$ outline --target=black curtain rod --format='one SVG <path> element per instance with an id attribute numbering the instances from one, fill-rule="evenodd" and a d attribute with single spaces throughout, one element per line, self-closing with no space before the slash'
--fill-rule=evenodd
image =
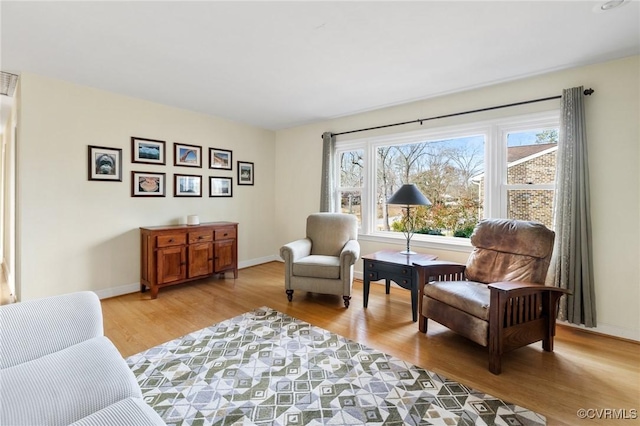
<path id="1" fill-rule="evenodd" d="M 373 127 L 354 130 L 336 133 L 332 133 L 332 136 L 336 136 L 353 133 L 379 129 L 409 124 L 418 123 L 422 124 L 425 121 L 433 120 L 451 117 L 469 114 L 510 107 L 533 103 L 557 99 L 559 99 L 563 96 L 559 95 L 550 97 L 542 98 L 514 103 L 495 106 L 467 111 L 449 114 L 426 118 L 409 121 L 390 124 Z M 594 93 L 593 89 L 590 88 L 583 91 L 584 95 L 588 96 Z"/>

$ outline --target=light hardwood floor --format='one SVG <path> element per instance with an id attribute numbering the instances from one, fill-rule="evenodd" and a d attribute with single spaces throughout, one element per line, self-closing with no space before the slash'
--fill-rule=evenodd
<path id="1" fill-rule="evenodd" d="M 632 410 L 640 410 L 640 344 L 586 332 L 568 327 L 558 327 L 554 353 L 543 353 L 540 342 L 506 354 L 503 359 L 503 373 L 497 377 L 489 372 L 486 349 L 463 338 L 434 322 L 430 322 L 428 335 L 419 333 L 417 323 L 411 322 L 410 292 L 393 286 L 390 295 L 384 294 L 384 285 L 372 285 L 368 309 L 362 308 L 362 281 L 355 281 L 350 308 L 344 309 L 341 296 L 310 294 L 298 291 L 290 304 L 284 292 L 283 263 L 273 262 L 241 270 L 238 278 L 214 278 L 176 286 L 161 290 L 156 300 L 150 300 L 149 292 L 131 294 L 103 300 L 105 332 L 125 357 L 261 306 L 267 306 L 458 381 L 470 387 L 544 414 L 550 425 L 640 424 L 638 419 L 614 420 L 612 415 L 592 419 L 580 420 L 577 415 L 579 409 L 610 409 L 632 418 Z"/>

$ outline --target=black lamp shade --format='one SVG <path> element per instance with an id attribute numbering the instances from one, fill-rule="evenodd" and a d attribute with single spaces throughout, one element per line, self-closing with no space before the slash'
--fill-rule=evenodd
<path id="1" fill-rule="evenodd" d="M 431 205 L 431 203 L 420 191 L 415 184 L 405 184 L 387 200 L 387 204 L 408 205 Z"/>

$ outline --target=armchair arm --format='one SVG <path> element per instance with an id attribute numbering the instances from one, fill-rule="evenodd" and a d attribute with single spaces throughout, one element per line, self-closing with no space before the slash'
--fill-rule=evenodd
<path id="1" fill-rule="evenodd" d="M 309 238 L 304 238 L 289 243 L 282 246 L 280 250 L 280 255 L 282 259 L 286 262 L 293 262 L 303 257 L 310 255 L 311 251 L 312 243 Z"/>
<path id="2" fill-rule="evenodd" d="M 497 291 L 509 294 L 509 297 L 516 297 L 527 294 L 531 294 L 537 292 L 553 292 L 558 293 L 558 297 L 564 294 L 571 294 L 571 290 L 554 287 L 545 286 L 545 285 L 520 282 L 498 282 L 487 285 L 492 292 Z"/>
<path id="3" fill-rule="evenodd" d="M 349 240 L 345 245 L 340 254 L 340 263 L 343 265 L 348 265 L 350 266 L 355 264 L 359 258 L 360 254 L 360 246 L 357 240 Z"/>
<path id="4" fill-rule="evenodd" d="M 88 291 L 79 292 L 28 301 L 7 305 L 0 307 L 0 345 L 2 349 L 2 355 L 0 359 L 0 369 L 11 367 L 61 350 L 86 340 L 103 335 L 103 322 L 100 301 L 95 293 Z"/>
<path id="5" fill-rule="evenodd" d="M 419 261 L 412 264 L 418 268 L 419 274 L 424 279 L 419 281 L 422 284 L 432 281 L 458 281 L 466 279 L 465 273 L 466 265 L 454 262 L 444 261 Z"/>
<path id="6" fill-rule="evenodd" d="M 537 284 L 517 282 L 496 282 L 488 285 L 490 292 L 489 325 L 490 369 L 494 374 L 499 374 L 501 370 L 500 359 L 501 354 L 515 348 L 520 347 L 542 339 L 544 351 L 553 351 L 553 340 L 558 307 L 558 301 L 562 295 L 571 293 L 569 290 Z"/>

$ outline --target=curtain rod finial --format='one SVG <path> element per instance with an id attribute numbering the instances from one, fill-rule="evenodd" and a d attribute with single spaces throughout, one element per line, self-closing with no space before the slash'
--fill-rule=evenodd
<path id="1" fill-rule="evenodd" d="M 583 91 L 584 95 L 588 96 L 594 93 L 595 92 L 594 89 L 590 88 Z"/>

